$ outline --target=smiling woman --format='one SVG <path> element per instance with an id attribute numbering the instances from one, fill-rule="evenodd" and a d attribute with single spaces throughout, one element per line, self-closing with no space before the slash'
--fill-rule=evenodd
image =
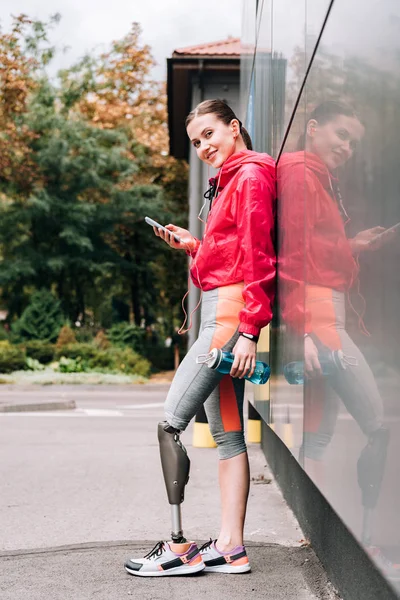
<path id="1" fill-rule="evenodd" d="M 186 120 L 186 126 L 189 137 L 192 144 L 195 148 L 200 159 L 207 164 L 215 168 L 220 168 L 228 157 L 234 152 L 245 149 L 252 150 L 252 145 L 250 137 L 247 132 L 228 105 L 222 102 L 213 100 L 209 100 L 202 103 L 193 111 L 189 114 Z M 231 131 L 232 135 L 226 135 Z"/>
<path id="2" fill-rule="evenodd" d="M 172 543 L 162 541 L 143 559 L 129 559 L 125 566 L 130 575 L 153 576 L 190 573 L 204 569 L 226 573 L 243 573 L 251 569 L 243 543 L 243 532 L 249 488 L 249 468 L 243 426 L 244 376 L 254 373 L 257 342 L 260 330 L 271 321 L 275 284 L 274 222 L 275 216 L 275 165 L 271 156 L 251 151 L 251 139 L 229 106 L 219 99 L 202 102 L 186 119 L 187 132 L 200 160 L 219 170 L 213 189 L 213 204 L 209 213 L 202 242 L 195 238 L 188 231 L 170 224 L 166 232 L 155 228 L 155 233 L 173 248 L 185 250 L 193 258 L 190 270 L 192 281 L 202 292 L 201 324 L 199 337 L 177 370 L 165 403 L 165 421 L 159 424 L 158 432 L 162 465 L 173 518 Z M 188 425 L 204 403 L 211 432 L 218 446 L 222 518 L 219 537 L 198 549 L 194 542 L 188 542 L 183 536 L 180 514 L 180 506 L 188 479 L 190 462 L 178 436 Z M 197 363 L 196 358 L 201 354 L 207 354 L 215 347 L 232 352 L 234 360 L 230 374 L 226 375 Z M 180 237 L 179 244 L 174 238 L 174 233 Z"/>
<path id="3" fill-rule="evenodd" d="M 358 290 L 360 254 L 373 251 L 392 239 L 390 233 L 382 238 L 383 227 L 377 226 L 360 232 L 352 238 L 347 235 L 346 226 L 350 221 L 339 186 L 337 169 L 342 166 L 352 157 L 355 147 L 364 135 L 364 127 L 353 109 L 340 102 L 327 101 L 319 105 L 311 114 L 307 122 L 305 136 L 300 141 L 301 151 L 283 154 L 278 167 L 278 184 L 280 203 L 280 278 L 282 315 L 289 335 L 303 343 L 304 365 L 304 433 L 299 455 L 303 466 L 316 479 L 320 476 L 323 459 L 338 422 L 339 398 L 365 435 L 366 445 L 359 457 L 357 464 L 359 484 L 363 493 L 363 505 L 370 510 L 376 505 L 385 464 L 389 433 L 384 423 L 382 398 L 372 371 L 363 354 L 347 331 L 346 312 L 349 305 L 351 315 L 356 316 L 362 333 L 366 332 L 362 317 L 354 310 L 350 297 L 351 289 Z M 324 372 L 323 361 L 326 355 L 339 357 L 338 363 L 330 373 Z"/>
<path id="4" fill-rule="evenodd" d="M 305 134 L 300 137 L 298 149 L 314 153 L 322 160 L 331 171 L 341 166 L 350 159 L 358 143 L 364 135 L 364 128 L 353 108 L 345 104 L 333 101 L 327 101 L 317 106 L 311 114 L 308 121 Z"/>

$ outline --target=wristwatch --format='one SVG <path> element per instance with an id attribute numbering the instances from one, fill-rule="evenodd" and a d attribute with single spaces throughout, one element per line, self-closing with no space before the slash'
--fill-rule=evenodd
<path id="1" fill-rule="evenodd" d="M 243 332 L 241 332 L 238 334 L 248 339 L 257 343 L 259 338 L 260 337 L 249 333 Z"/>

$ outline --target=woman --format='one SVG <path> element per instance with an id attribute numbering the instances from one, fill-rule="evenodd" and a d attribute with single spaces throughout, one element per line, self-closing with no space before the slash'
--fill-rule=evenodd
<path id="1" fill-rule="evenodd" d="M 163 441 L 166 433 L 176 436 L 185 429 L 204 403 L 212 434 L 218 446 L 220 459 L 219 476 L 222 510 L 221 530 L 217 539 L 206 544 L 199 551 L 196 545 L 182 538 L 160 543 L 143 559 L 132 559 L 124 565 L 128 572 L 135 575 L 185 574 L 203 569 L 228 573 L 242 573 L 251 569 L 243 543 L 243 532 L 249 487 L 249 467 L 243 429 L 244 376 L 255 371 L 256 345 L 261 328 L 270 322 L 275 283 L 275 258 L 273 244 L 275 187 L 275 163 L 269 155 L 253 152 L 248 134 L 227 104 L 219 100 L 201 102 L 188 116 L 186 122 L 187 133 L 201 160 L 219 171 L 215 181 L 215 190 L 202 241 L 195 238 L 186 230 L 171 224 L 166 227 L 171 234 L 155 229 L 155 233 L 173 248 L 186 250 L 192 258 L 190 273 L 194 284 L 202 290 L 201 324 L 199 336 L 176 372 L 165 405 L 166 424 L 161 431 Z M 230 351 L 236 356 L 230 374 L 225 376 L 196 362 L 198 355 L 207 353 L 215 347 Z M 181 242 L 176 241 L 173 234 L 178 235 Z"/>
<path id="2" fill-rule="evenodd" d="M 377 503 L 386 456 L 388 432 L 383 426 L 383 412 L 382 401 L 373 374 L 364 357 L 345 329 L 345 306 L 348 293 L 358 280 L 358 255 L 362 252 L 374 250 L 391 239 L 392 234 L 380 226 L 361 232 L 351 239 L 346 236 L 345 228 L 348 218 L 334 173 L 350 159 L 356 146 L 364 134 L 364 127 L 352 108 L 342 103 L 330 101 L 318 106 L 308 120 L 305 135 L 301 137 L 301 151 L 283 155 L 278 167 L 278 194 L 280 201 L 280 271 L 282 315 L 286 325 L 304 338 L 304 368 L 306 376 L 304 406 L 304 435 L 300 458 L 309 474 L 320 480 L 323 476 L 318 466 L 332 437 L 337 420 L 339 406 L 337 397 L 327 397 L 329 387 L 333 388 L 368 439 L 368 443 L 362 452 L 358 462 L 358 480 L 362 493 L 363 506 L 368 509 L 374 508 Z M 323 379 L 320 358 L 322 353 L 333 353 L 339 358 L 332 373 Z"/>

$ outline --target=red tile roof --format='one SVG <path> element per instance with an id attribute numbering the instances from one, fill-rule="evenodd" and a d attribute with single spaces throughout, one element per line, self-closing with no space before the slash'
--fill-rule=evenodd
<path id="1" fill-rule="evenodd" d="M 186 55 L 195 56 L 193 55 L 210 56 L 224 55 L 226 56 L 239 57 L 241 53 L 241 45 L 240 38 L 235 38 L 231 37 L 225 40 L 209 43 L 177 49 L 173 53 L 173 57 L 177 57 Z"/>

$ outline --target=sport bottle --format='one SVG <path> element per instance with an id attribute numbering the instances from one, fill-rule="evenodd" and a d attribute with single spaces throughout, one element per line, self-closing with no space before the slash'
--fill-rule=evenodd
<path id="1" fill-rule="evenodd" d="M 231 370 L 234 359 L 234 355 L 230 353 L 214 347 L 209 354 L 203 354 L 198 356 L 196 360 L 197 364 L 205 364 L 210 368 L 225 374 L 229 374 Z M 270 367 L 265 363 L 261 361 L 256 361 L 255 370 L 251 377 L 245 376 L 244 378 L 255 384 L 264 384 L 268 381 L 270 374 Z"/>

